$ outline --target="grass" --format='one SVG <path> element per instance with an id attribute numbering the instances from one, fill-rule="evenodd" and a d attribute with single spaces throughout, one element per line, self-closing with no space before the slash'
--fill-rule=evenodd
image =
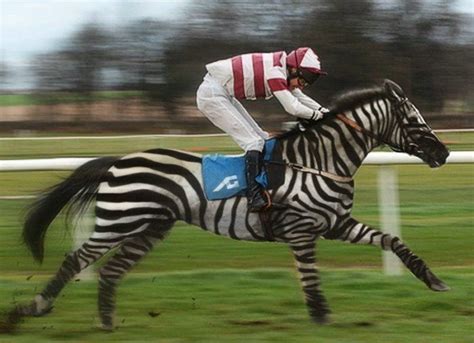
<path id="1" fill-rule="evenodd" d="M 28 318 L 17 334 L 0 336 L 0 341 L 9 342 L 95 342 L 99 341 L 220 342 L 344 342 L 377 342 L 382 339 L 387 342 L 472 342 L 472 303 L 465 301 L 472 296 L 472 270 L 441 271 L 441 275 L 453 287 L 453 291 L 446 293 L 431 292 L 409 275 L 396 278 L 384 277 L 381 272 L 352 270 L 322 272 L 327 297 L 333 309 L 332 324 L 321 327 L 310 322 L 296 278 L 292 270 L 283 269 L 267 270 L 217 270 L 199 271 L 184 273 L 155 273 L 133 274 L 123 281 L 118 293 L 117 323 L 118 329 L 112 333 L 104 333 L 97 330 L 96 306 L 97 286 L 95 282 L 80 281 L 70 284 L 57 302 L 53 312 L 44 318 Z M 30 300 L 34 287 L 41 287 L 45 280 L 41 279 L 27 281 L 15 279 L 1 280 L 0 296 L 10 302 Z"/>
<path id="2" fill-rule="evenodd" d="M 87 139 L 43 140 L 0 140 L 0 159 L 19 159 L 65 157 L 76 157 L 110 155 L 117 155 L 121 156 L 130 153 L 155 148 L 162 148 L 181 149 L 201 153 L 242 153 L 228 136 L 216 137 L 188 137 L 184 139 L 181 137 L 165 137 L 141 136 L 143 137 L 123 138 L 111 138 L 106 140 L 96 139 Z M 474 133 L 470 132 L 448 132 L 439 134 L 440 138 L 447 143 L 451 150 L 474 150 Z M 390 149 L 384 148 L 385 152 Z"/>
<path id="3" fill-rule="evenodd" d="M 332 325 L 316 326 L 309 321 L 293 266 L 291 254 L 286 246 L 272 243 L 239 242 L 198 230 L 183 223 L 178 224 L 167 239 L 152 251 L 149 256 L 128 275 L 119 288 L 117 322 L 119 329 L 109 334 L 96 330 L 97 317 L 97 283 L 81 277 L 67 287 L 49 317 L 27 319 L 15 335 L 0 335 L 0 342 L 94 342 L 101 341 L 220 342 L 369 342 L 472 342 L 474 338 L 473 324 L 474 304 L 473 245 L 474 165 L 447 165 L 437 170 L 422 166 L 411 165 L 398 167 L 402 238 L 453 290 L 446 293 L 433 293 L 407 272 L 401 277 L 385 277 L 381 270 L 381 252 L 373 247 L 351 245 L 333 241 L 320 241 L 318 248 L 318 258 L 322 271 L 322 286 L 333 311 Z M 29 301 L 55 271 L 72 245 L 72 232 L 64 230 L 63 219 L 59 218 L 48 232 L 45 263 L 41 266 L 35 265 L 21 242 L 21 223 L 26 200 L 0 200 L 0 310 L 8 308 L 16 301 Z M 78 156 L 122 153 L 160 146 L 214 150 L 221 146 L 230 151 L 234 148 L 230 141 L 168 141 L 143 139 L 130 142 L 75 141 L 62 148 L 56 141 L 39 144 L 0 146 L 0 158 L 16 158 L 15 149 L 22 156 Z M 378 227 L 377 167 L 363 166 L 357 174 L 354 216 L 367 224 Z M 25 195 L 53 184 L 68 172 L 0 173 L 0 195 Z M 472 134 L 463 136 L 458 142 L 472 151 Z"/>
<path id="4" fill-rule="evenodd" d="M 144 136 L 140 138 L 123 139 L 123 138 L 100 140 L 79 140 L 75 139 L 58 141 L 54 140 L 44 140 L 34 141 L 34 145 L 31 140 L 12 140 L 0 141 L 0 159 L 18 159 L 41 158 L 66 157 L 77 157 L 107 155 L 117 155 L 121 156 L 129 153 L 156 148 L 182 149 L 202 153 L 220 152 L 221 153 L 239 153 L 235 145 L 229 137 L 214 137 L 210 139 L 207 137 L 189 137 L 185 139 L 181 137 L 156 137 Z"/>

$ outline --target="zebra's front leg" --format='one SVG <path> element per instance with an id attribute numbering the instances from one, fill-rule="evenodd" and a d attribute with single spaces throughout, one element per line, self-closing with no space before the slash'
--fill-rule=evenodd
<path id="1" fill-rule="evenodd" d="M 300 278 L 300 280 L 305 297 L 305 301 L 309 311 L 309 313 L 313 321 L 320 324 L 324 324 L 329 322 L 329 317 L 330 311 L 326 300 L 320 288 L 320 280 L 316 266 L 315 251 L 315 240 L 314 242 L 295 244 L 290 244 L 293 253 Z"/>
<path id="2" fill-rule="evenodd" d="M 152 249 L 157 239 L 163 236 L 155 237 L 143 234 L 139 236 L 133 237 L 126 240 L 121 247 L 107 262 L 99 271 L 99 286 L 98 305 L 101 324 L 102 329 L 109 331 L 114 329 L 115 301 L 116 288 L 119 282 L 128 271 Z"/>
<path id="3" fill-rule="evenodd" d="M 357 244 L 368 244 L 380 247 L 384 250 L 390 250 L 398 256 L 404 264 L 415 276 L 426 284 L 432 291 L 447 291 L 451 289 L 442 281 L 427 267 L 426 263 L 409 249 L 399 238 L 372 228 L 350 217 L 340 229 L 328 233 L 323 237 L 330 239 L 337 239 Z"/>

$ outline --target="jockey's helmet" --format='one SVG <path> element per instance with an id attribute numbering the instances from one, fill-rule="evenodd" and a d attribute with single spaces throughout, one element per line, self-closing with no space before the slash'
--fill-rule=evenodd
<path id="1" fill-rule="evenodd" d="M 321 65 L 318 57 L 312 49 L 307 47 L 303 47 L 292 51 L 288 54 L 286 61 L 287 67 L 292 68 L 296 68 L 297 72 L 296 74 L 290 74 L 290 77 L 302 77 L 307 83 L 311 84 L 317 80 L 320 75 L 327 75 L 327 73 L 321 70 Z"/>

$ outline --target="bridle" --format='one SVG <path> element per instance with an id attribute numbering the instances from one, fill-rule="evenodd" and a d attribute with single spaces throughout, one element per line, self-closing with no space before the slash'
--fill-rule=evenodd
<path id="1" fill-rule="evenodd" d="M 411 139 L 407 132 L 407 125 L 404 120 L 405 118 L 408 124 L 408 117 L 406 111 L 401 110 L 402 106 L 408 102 L 408 98 L 406 97 L 401 99 L 394 104 L 392 104 L 392 110 L 393 110 L 395 119 L 400 127 L 401 134 L 403 137 L 403 142 L 407 142 L 408 146 L 405 147 L 401 146 L 396 146 L 391 143 L 383 135 L 379 135 L 372 132 L 361 126 L 355 121 L 349 118 L 342 113 L 336 114 L 336 117 L 349 127 L 375 140 L 378 145 L 384 144 L 388 146 L 393 150 L 397 152 L 401 152 L 404 151 L 411 155 L 418 149 L 418 145 Z"/>

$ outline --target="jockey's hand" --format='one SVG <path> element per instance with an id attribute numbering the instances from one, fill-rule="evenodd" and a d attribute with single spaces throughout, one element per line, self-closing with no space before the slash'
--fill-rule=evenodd
<path id="1" fill-rule="evenodd" d="M 330 111 L 330 110 L 324 107 L 320 107 L 319 110 L 323 115 L 329 113 Z"/>
<path id="2" fill-rule="evenodd" d="M 323 118 L 324 113 L 322 111 L 318 110 L 314 110 L 312 115 L 311 118 L 308 119 L 311 121 L 316 121 Z"/>

